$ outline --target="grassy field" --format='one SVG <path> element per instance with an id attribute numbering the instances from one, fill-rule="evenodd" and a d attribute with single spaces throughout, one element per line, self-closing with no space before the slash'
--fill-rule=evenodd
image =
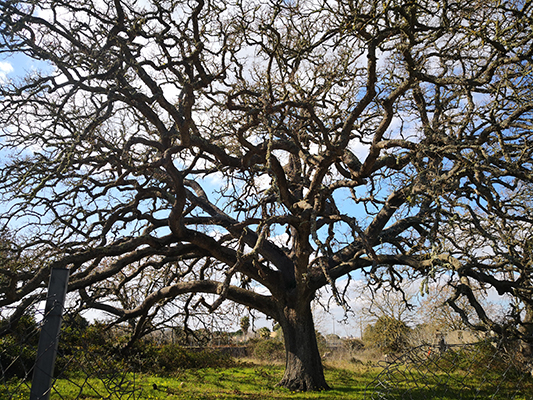
<path id="1" fill-rule="evenodd" d="M 193 370 L 185 370 L 171 377 L 157 377 L 137 374 L 126 376 L 124 380 L 116 379 L 108 381 L 78 377 L 57 381 L 52 392 L 51 399 L 152 399 L 178 400 L 187 399 L 295 399 L 363 399 L 366 385 L 373 380 L 377 372 L 370 370 L 358 372 L 335 368 L 326 368 L 326 378 L 332 389 L 326 392 L 306 393 L 296 393 L 276 386 L 283 374 L 283 365 L 258 365 L 248 363 L 228 368 L 208 368 Z M 29 398 L 29 387 L 25 384 L 13 384 L 6 387 L 0 387 L 0 398 L 7 399 L 16 392 L 11 399 L 20 400 Z M 129 387 L 131 392 L 123 393 Z"/>
<path id="2" fill-rule="evenodd" d="M 374 381 L 380 370 L 370 367 L 339 367 L 327 366 L 325 370 L 326 378 L 332 390 L 323 392 L 307 393 L 296 393 L 276 386 L 283 374 L 283 365 L 265 365 L 250 363 L 240 363 L 228 368 L 209 368 L 184 370 L 169 377 L 158 377 L 139 374 L 124 374 L 118 371 L 115 377 L 107 380 L 87 379 L 81 376 L 58 380 L 55 385 L 51 396 L 52 400 L 60 399 L 64 400 L 77 399 L 123 399 L 140 400 L 149 399 L 182 400 L 201 399 L 205 400 L 222 399 L 364 399 L 367 385 Z M 463 387 L 446 387 L 444 392 L 437 392 L 420 387 L 398 388 L 409 392 L 408 398 L 417 399 L 437 398 L 442 399 L 502 399 L 533 400 L 533 387 L 530 382 L 527 386 L 531 390 L 518 392 L 513 388 L 502 391 L 493 397 L 494 392 L 466 392 Z M 29 398 L 29 388 L 27 384 L 13 382 L 6 387 L 0 387 L 0 399 L 24 400 Z M 378 398 L 401 398 L 400 392 L 387 391 L 385 396 L 381 395 L 371 396 L 372 392 L 367 393 L 367 399 Z"/>

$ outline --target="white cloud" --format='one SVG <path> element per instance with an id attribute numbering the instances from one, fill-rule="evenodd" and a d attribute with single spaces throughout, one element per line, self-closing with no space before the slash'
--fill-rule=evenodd
<path id="1" fill-rule="evenodd" d="M 0 83 L 5 82 L 7 79 L 7 74 L 8 74 L 14 71 L 14 69 L 12 65 L 8 62 L 4 62 L 0 61 Z"/>

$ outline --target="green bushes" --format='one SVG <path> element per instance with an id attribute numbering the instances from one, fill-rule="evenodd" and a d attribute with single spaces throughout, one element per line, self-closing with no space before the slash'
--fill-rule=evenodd
<path id="1" fill-rule="evenodd" d="M 15 377 L 22 379 L 28 378 L 35 361 L 37 347 L 39 334 L 39 327 L 35 320 L 34 316 L 28 315 L 24 315 L 12 329 L 4 336 L 0 337 L 0 371 L 4 379 L 9 379 Z M 7 319 L 0 321 L 0 328 L 7 324 Z"/>
<path id="2" fill-rule="evenodd" d="M 505 349 L 495 345 L 496 344 L 487 340 L 476 343 L 447 349 L 444 353 L 442 353 L 434 365 L 445 371 L 459 371 L 467 373 L 471 376 L 484 376 L 489 379 L 492 378 L 497 379 L 504 375 L 511 377 L 522 377 L 525 373 L 529 374 L 530 370 L 529 363 L 522 364 L 520 358 L 515 349 Z"/>
<path id="3" fill-rule="evenodd" d="M 81 317 L 64 318 L 55 367 L 55 376 L 74 376 L 81 373 L 102 375 L 133 371 L 165 376 L 180 370 L 211 367 L 226 367 L 234 365 L 232 357 L 212 349 L 186 349 L 176 344 L 157 344 L 148 339 L 141 339 L 128 346 L 129 336 L 126 331 L 120 327 L 112 327 L 100 322 L 89 323 Z M 35 320 L 21 320 L 16 331 L 0 338 L 0 364 L 3 379 L 9 379 L 15 377 L 22 379 L 32 378 L 28 374 L 34 366 L 39 333 Z M 20 332 L 30 329 L 35 333 L 30 337 Z"/>
<path id="4" fill-rule="evenodd" d="M 92 368 L 95 364 L 100 370 L 109 370 L 116 369 L 133 371 L 162 376 L 168 376 L 185 369 L 195 369 L 213 367 L 227 367 L 235 365 L 230 355 L 211 349 L 187 349 L 175 344 L 166 344 L 158 345 L 147 340 L 140 340 L 130 347 L 118 346 L 112 347 L 108 345 L 93 348 L 90 359 L 84 356 L 85 361 L 79 366 Z M 69 370 L 76 369 L 75 363 Z"/>
<path id="5" fill-rule="evenodd" d="M 8 335 L 0 338 L 0 367 L 3 378 L 8 379 L 15 377 L 22 379 L 27 378 L 34 364 L 36 355 L 36 346 L 29 345 L 19 342 L 13 335 Z"/>
<path id="6" fill-rule="evenodd" d="M 141 339 L 128 346 L 129 336 L 126 330 L 120 327 L 111 327 L 99 322 L 89 323 L 81 316 L 70 317 L 66 316 L 63 323 L 55 367 L 55 377 L 74 376 L 79 374 L 104 375 L 133 371 L 163 376 L 169 375 L 184 369 L 196 369 L 212 367 L 229 367 L 235 364 L 230 354 L 211 349 L 188 349 L 176 344 L 158 344 L 149 339 Z M 0 370 L 2 379 L 8 380 L 12 378 L 31 379 L 31 371 L 34 366 L 39 335 L 39 328 L 33 317 L 24 317 L 12 331 L 0 338 Z"/>
<path id="7" fill-rule="evenodd" d="M 234 365 L 234 360 L 230 355 L 211 349 L 187 349 L 175 344 L 169 344 L 158 346 L 151 344 L 143 344 L 144 354 L 140 357 L 133 355 L 129 358 L 135 358 L 139 364 L 139 369 L 143 372 L 159 375 L 167 375 L 185 369 L 196 369 L 214 367 L 229 367 Z"/>
<path id="8" fill-rule="evenodd" d="M 283 361 L 285 358 L 285 350 L 283 342 L 279 340 L 275 339 L 261 339 L 259 340 L 252 341 L 249 345 L 251 352 L 252 357 L 259 360 L 264 361 Z"/>

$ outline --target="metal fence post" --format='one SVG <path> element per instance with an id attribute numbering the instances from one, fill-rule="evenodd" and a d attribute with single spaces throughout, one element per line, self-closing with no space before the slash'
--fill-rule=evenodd
<path id="1" fill-rule="evenodd" d="M 65 268 L 54 268 L 51 270 L 43 323 L 40 334 L 36 359 L 32 381 L 30 400 L 45 400 L 49 399 L 51 389 L 50 385 L 53 377 L 54 367 L 58 344 L 64 306 L 67 290 L 69 274 L 69 269 Z"/>

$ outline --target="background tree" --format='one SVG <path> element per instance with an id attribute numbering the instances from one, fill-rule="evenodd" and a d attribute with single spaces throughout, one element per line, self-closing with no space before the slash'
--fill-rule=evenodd
<path id="1" fill-rule="evenodd" d="M 262 327 L 260 328 L 259 328 L 257 332 L 258 332 L 259 336 L 263 339 L 271 338 L 270 337 L 271 332 L 270 329 L 267 327 Z"/>
<path id="2" fill-rule="evenodd" d="M 402 322 L 407 325 L 413 326 L 420 322 L 419 299 L 416 284 L 410 283 L 399 285 L 394 288 L 387 285 L 381 285 L 377 291 L 365 281 L 356 290 L 358 302 L 361 302 L 361 322 L 374 323 L 381 317 L 387 317 Z"/>
<path id="3" fill-rule="evenodd" d="M 138 4 L 131 0 L 65 2 L 61 0 L 25 1 L 6 0 L 0 3 L 0 53 L 21 54 L 44 63 L 42 69 L 0 87 L 2 154 L 9 154 L 0 173 L 0 191 L 4 205 L 0 220 L 26 238 L 20 252 L 40 250 L 47 264 L 28 273 L 8 274 L 2 284 L 0 306 L 19 304 L 45 285 L 51 267 L 70 267 L 70 292 L 78 292 L 86 305 L 137 323 L 166 301 L 185 294 L 187 310 L 216 310 L 226 299 L 257 310 L 278 322 L 283 330 L 287 363 L 281 385 L 294 390 L 326 389 L 310 305 L 319 290 L 328 284 L 335 299 L 343 304 L 343 289 L 334 282 L 359 270 L 373 282 L 398 286 L 405 277 L 448 275 L 457 295 L 465 296 L 482 315 L 468 282 L 479 281 L 530 305 L 528 271 L 513 259 L 503 264 L 491 255 L 481 262 L 465 256 L 468 237 L 454 232 L 479 226 L 475 206 L 483 211 L 483 217 L 529 223 L 529 215 L 507 205 L 531 187 L 531 7 L 529 2 L 477 2 L 356 0 L 338 2 L 276 1 L 261 3 L 245 0 L 180 2 L 151 0 Z M 111 303 L 106 282 L 115 276 L 117 288 L 141 277 L 151 289 L 139 304 Z M 503 330 L 482 316 L 492 329 Z"/>
<path id="4" fill-rule="evenodd" d="M 250 320 L 248 316 L 247 316 L 240 318 L 240 326 L 243 333 L 246 336 L 250 327 Z"/>
<path id="5" fill-rule="evenodd" d="M 379 348 L 382 351 L 387 353 L 390 352 L 396 353 L 405 349 L 408 343 L 409 339 L 410 328 L 404 322 L 388 316 L 384 315 L 378 318 L 374 324 L 367 325 L 363 333 L 363 341 L 366 346 Z"/>

